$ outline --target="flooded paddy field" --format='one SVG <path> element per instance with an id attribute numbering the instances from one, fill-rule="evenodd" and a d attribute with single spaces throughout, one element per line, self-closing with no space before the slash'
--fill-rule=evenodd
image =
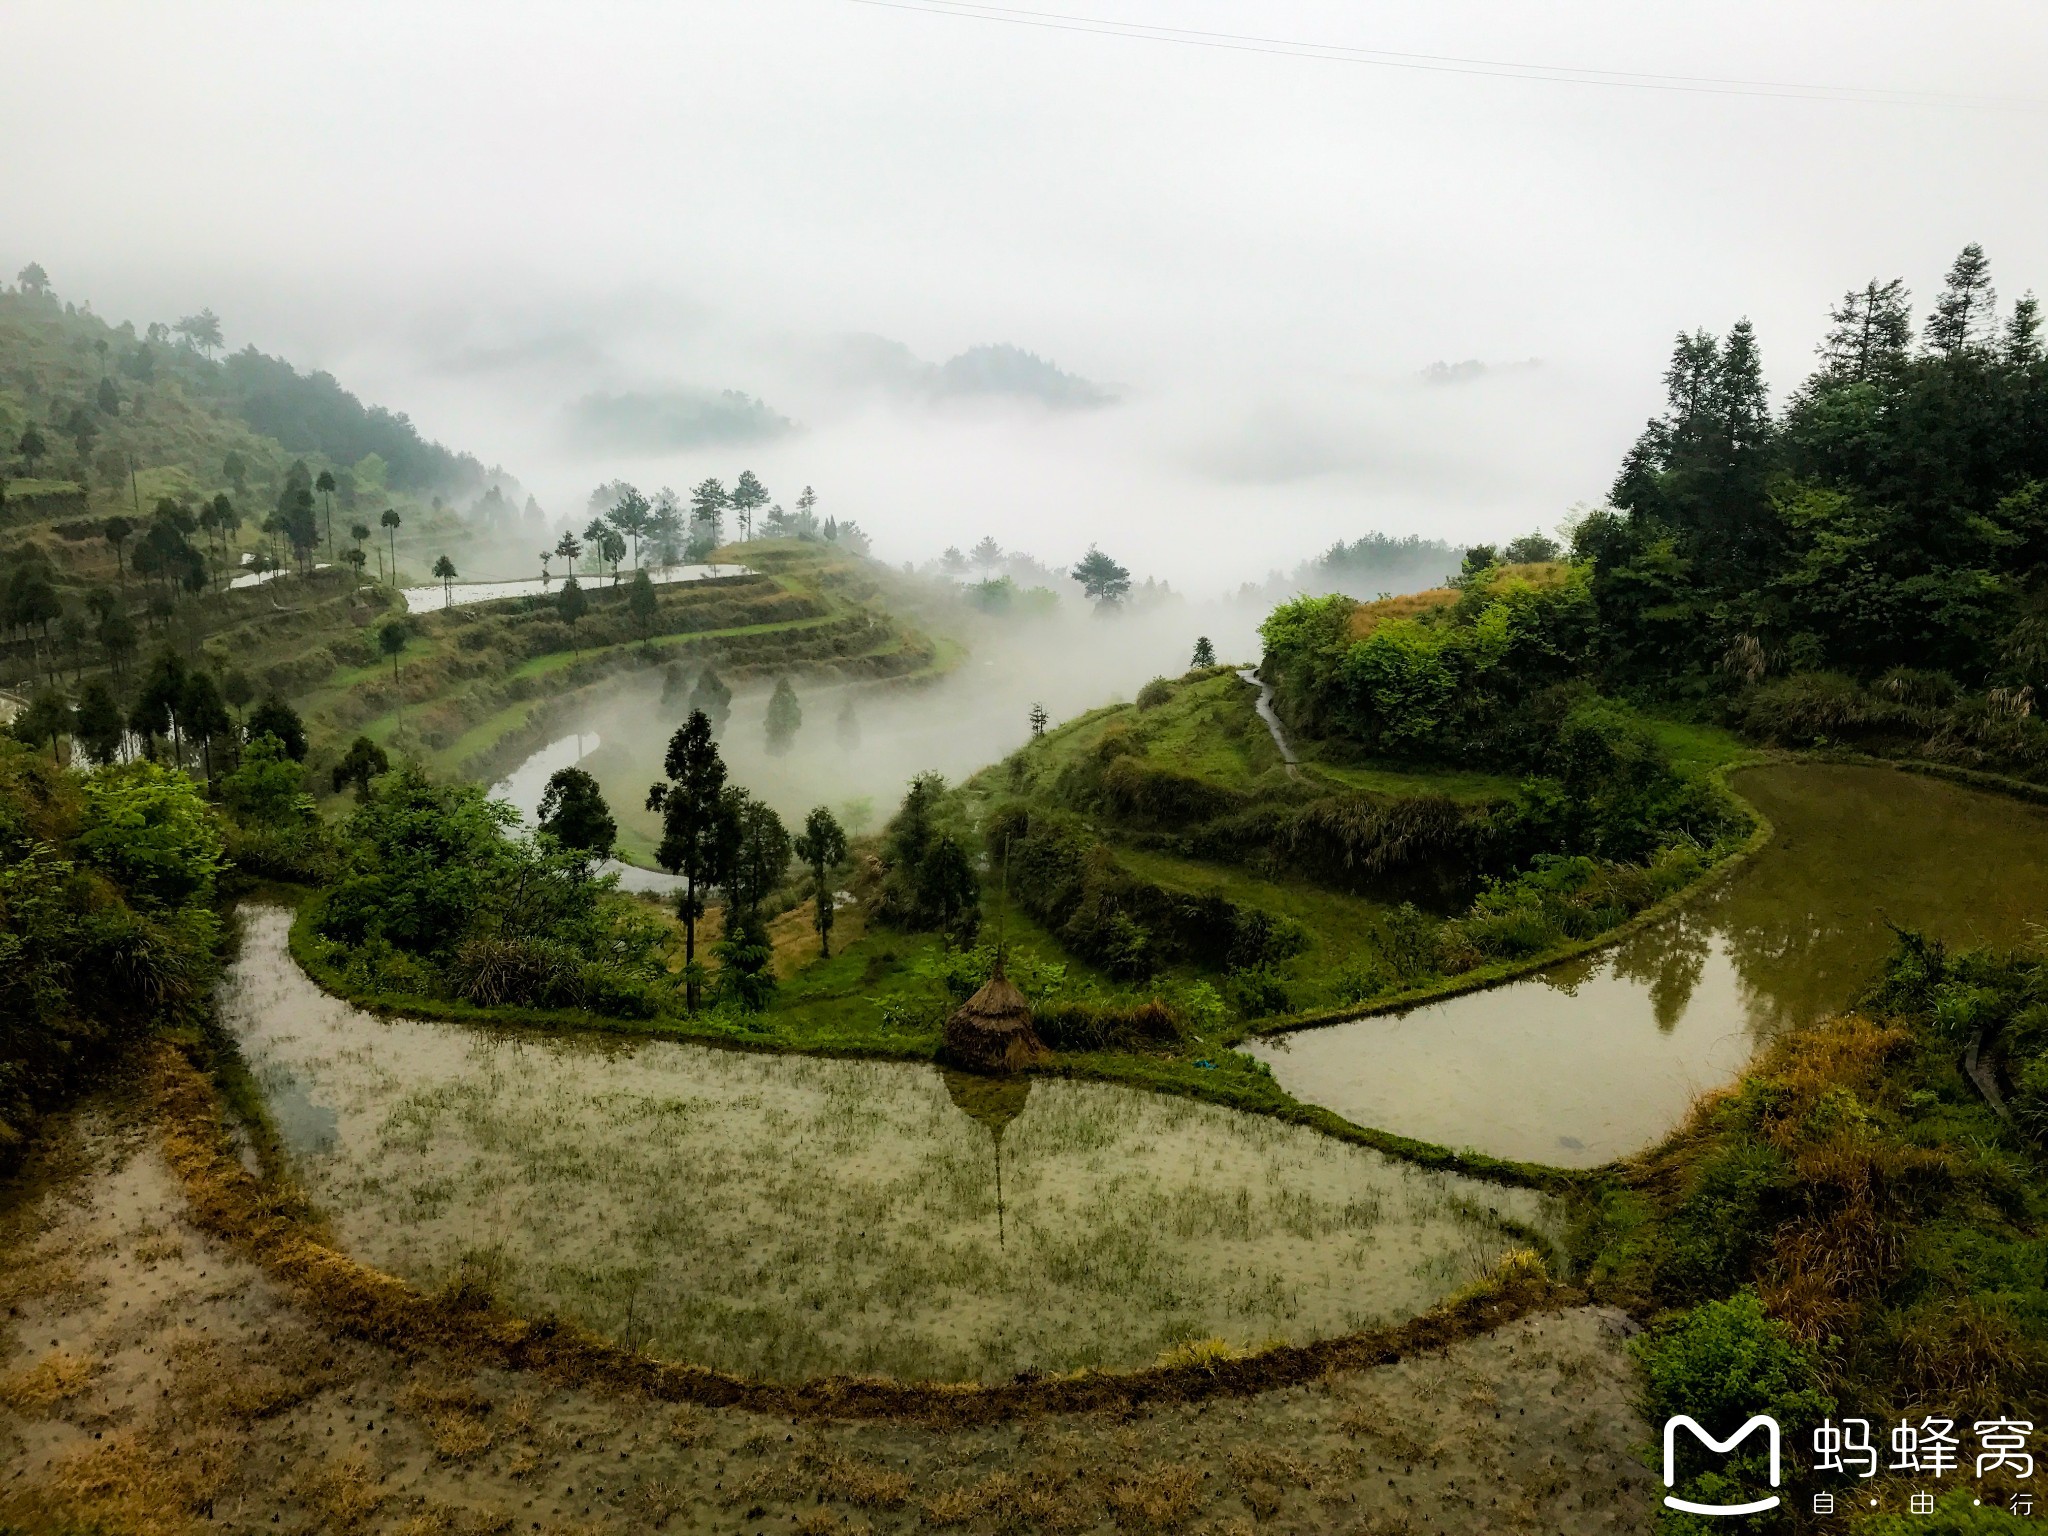
<path id="1" fill-rule="evenodd" d="M 1776 835 L 1751 864 L 1691 905 L 1614 946 L 1492 989 L 1409 1010 L 1261 1040 L 1249 1045 L 1291 1093 L 1365 1124 L 1456 1147 L 1558 1165 L 1587 1168 L 1640 1150 L 1672 1130 L 1698 1095 L 1732 1080 L 1758 1047 L 1776 1033 L 1845 1007 L 1874 978 L 1893 941 L 1888 923 L 1919 929 L 1954 946 L 2013 944 L 2029 938 L 2048 905 L 2048 810 L 1908 771 L 1845 765 L 1781 765 L 1744 770 L 1733 784 L 1773 822 Z"/>
<path id="2" fill-rule="evenodd" d="M 249 1536 L 278 1531 L 380 1536 L 700 1536 L 780 1530 L 822 1536 L 940 1532 L 1183 1533 L 1509 1531 L 1554 1536 L 1649 1532 L 1660 1487 L 1636 1448 L 1650 1440 L 1624 1344 L 1632 1324 L 1613 1309 L 1584 1307 L 1532 1316 L 1440 1351 L 1248 1397 L 1164 1404 L 1129 1414 L 1055 1414 L 975 1427 L 808 1420 L 656 1402 L 334 1333 L 262 1270 L 198 1228 L 150 1129 L 117 1104 L 95 1104 L 52 1127 L 43 1152 L 0 1206 L 0 1520 L 28 1531 L 134 1531 L 156 1536 Z"/>
<path id="3" fill-rule="evenodd" d="M 1052 1081 L 999 1085 L 908 1065 L 732 1053 L 666 1041 L 618 1042 L 375 1018 L 324 994 L 289 960 L 283 909 L 252 906 L 221 1010 L 267 1096 L 305 1187 L 344 1251 L 424 1285 L 481 1280 L 518 1311 L 555 1311 L 652 1353 L 782 1380 L 842 1371 L 942 1379 L 1002 1380 L 1020 1371 L 1139 1366 L 1188 1341 L 1219 1339 L 1238 1349 L 1342 1334 L 1408 1317 L 1467 1284 L 1551 1218 L 1545 1196 L 1419 1169 L 1273 1120 L 1117 1087 Z"/>

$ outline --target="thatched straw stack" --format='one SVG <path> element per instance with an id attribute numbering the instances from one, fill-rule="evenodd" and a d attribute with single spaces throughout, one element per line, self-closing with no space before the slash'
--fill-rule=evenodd
<path id="1" fill-rule="evenodd" d="M 1031 1007 L 1021 992 L 999 971 L 948 1018 L 944 1031 L 944 1057 L 954 1065 L 973 1071 L 996 1074 L 1018 1071 L 1048 1059 L 1049 1053 L 1033 1028 Z"/>

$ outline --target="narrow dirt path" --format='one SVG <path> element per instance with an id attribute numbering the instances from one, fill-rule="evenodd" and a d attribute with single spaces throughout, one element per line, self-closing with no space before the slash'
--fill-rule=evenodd
<path id="1" fill-rule="evenodd" d="M 1255 708 L 1260 718 L 1266 725 L 1281 755 L 1289 777 L 1298 778 L 1300 774 L 1297 755 L 1272 705 L 1273 689 L 1257 673 L 1256 668 L 1240 668 L 1237 676 L 1259 690 Z"/>

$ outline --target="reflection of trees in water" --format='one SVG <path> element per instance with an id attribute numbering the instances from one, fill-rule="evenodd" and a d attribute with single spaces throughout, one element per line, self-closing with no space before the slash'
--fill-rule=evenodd
<path id="1" fill-rule="evenodd" d="M 1752 1029 L 1764 1034 L 1809 1021 L 1848 1004 L 1874 976 L 1889 942 L 1885 931 L 1875 916 L 1848 919 L 1791 901 L 1745 900 L 1726 903 L 1721 930 L 1740 984 Z"/>
<path id="2" fill-rule="evenodd" d="M 1714 927 L 1710 920 L 1690 909 L 1685 909 L 1623 941 L 1612 953 L 1613 974 L 1619 979 L 1645 988 L 1660 1032 L 1669 1033 L 1682 1017 L 1702 977 L 1713 948 Z"/>
<path id="3" fill-rule="evenodd" d="M 1610 974 L 1616 981 L 1641 987 L 1648 995 L 1659 1030 L 1669 1032 L 1678 1023 L 1700 981 L 1712 950 L 1713 926 L 1691 912 L 1683 911 L 1628 938 L 1612 948 L 1573 958 L 1538 973 L 1537 979 L 1553 990 L 1575 998 L 1585 984 Z"/>

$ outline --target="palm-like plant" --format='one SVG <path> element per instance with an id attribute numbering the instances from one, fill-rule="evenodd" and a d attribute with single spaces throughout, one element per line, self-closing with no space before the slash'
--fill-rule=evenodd
<path id="1" fill-rule="evenodd" d="M 452 605 L 452 592 L 450 584 L 458 575 L 457 569 L 447 555 L 443 553 L 437 559 L 432 569 L 433 576 L 442 581 L 444 588 L 444 607 Z"/>
<path id="2" fill-rule="evenodd" d="M 315 490 L 322 494 L 325 505 L 325 520 L 327 541 L 331 560 L 335 557 L 332 520 L 332 496 L 338 484 L 331 471 L 323 469 L 317 478 L 314 485 Z"/>
<path id="3" fill-rule="evenodd" d="M 380 523 L 387 531 L 390 549 L 390 578 L 395 585 L 396 576 L 395 535 L 402 522 L 400 515 L 394 509 L 386 508 L 380 516 Z"/>

